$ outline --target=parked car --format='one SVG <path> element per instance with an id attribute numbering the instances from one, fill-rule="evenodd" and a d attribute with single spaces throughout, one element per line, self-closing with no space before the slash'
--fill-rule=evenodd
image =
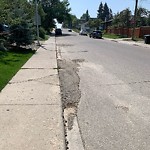
<path id="1" fill-rule="evenodd" d="M 81 30 L 79 33 L 79 35 L 86 35 L 87 36 L 88 35 L 86 31 L 85 30 Z"/>
<path id="2" fill-rule="evenodd" d="M 89 34 L 90 39 L 91 37 L 94 38 L 102 38 L 102 31 L 98 30 L 95 30 Z"/>
<path id="3" fill-rule="evenodd" d="M 55 35 L 62 35 L 62 30 L 60 28 L 56 28 L 55 31 Z"/>

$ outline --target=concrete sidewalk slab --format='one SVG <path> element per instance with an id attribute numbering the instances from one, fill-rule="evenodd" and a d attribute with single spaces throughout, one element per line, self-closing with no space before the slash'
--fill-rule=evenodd
<path id="1" fill-rule="evenodd" d="M 62 113 L 60 107 L 56 105 L 43 105 L 45 106 L 37 105 L 39 106 L 33 105 L 32 106 L 24 105 L 20 106 L 16 105 L 17 106 L 10 105 L 4 106 L 0 105 L 0 122 L 1 120 L 0 127 L 0 149 L 3 150 L 64 150 L 63 132 L 60 132 L 60 130 L 63 131 L 63 124 L 60 124 L 61 117 L 60 114 Z"/>
<path id="2" fill-rule="evenodd" d="M 51 83 L 49 84 L 59 85 L 59 82 L 58 73 L 57 69 L 34 69 L 30 68 L 32 69 L 21 69 L 12 79 L 9 83 L 9 84 L 21 82 L 37 81 L 41 82 L 41 81 L 45 83 Z"/>
<path id="3" fill-rule="evenodd" d="M 33 55 L 32 59 L 28 59 L 30 60 L 21 68 L 57 68 L 56 52 L 55 47 L 55 37 L 51 37 L 51 38 L 42 44 L 42 45 L 37 51 L 35 55 Z"/>
<path id="4" fill-rule="evenodd" d="M 41 68 L 49 68 L 49 69 L 53 68 L 57 68 L 56 52 L 57 51 L 48 51 L 44 50 L 41 48 L 36 52 L 35 56 L 34 54 L 31 60 L 30 58 L 27 62 L 22 68 L 38 68 L 36 69 Z"/>
<path id="5" fill-rule="evenodd" d="M 22 68 L 12 79 L 0 93 L 0 133 L 0 150 L 64 150 L 66 149 L 65 145 L 64 130 L 62 114 L 62 107 L 60 91 L 59 76 L 58 78 L 57 64 L 55 46 L 55 37 L 51 37 L 50 39 L 45 42 L 43 47 L 40 47 L 37 51 Z"/>
<path id="6" fill-rule="evenodd" d="M 32 82 L 24 82 L 15 84 L 11 84 L 5 87 L 5 88 L 2 92 L 0 96 L 0 104 L 7 104 L 11 105 L 28 104 L 30 105 L 35 104 L 37 105 L 42 104 L 40 105 L 48 104 L 52 104 L 52 105 L 56 104 L 61 106 L 60 93 L 60 87 L 58 86 L 40 82 L 30 81 Z"/>

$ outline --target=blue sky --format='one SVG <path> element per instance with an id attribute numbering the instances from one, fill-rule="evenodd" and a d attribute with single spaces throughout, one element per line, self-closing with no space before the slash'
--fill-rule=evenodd
<path id="1" fill-rule="evenodd" d="M 108 5 L 108 7 L 112 9 L 113 13 L 118 13 L 116 12 L 121 11 L 125 9 L 126 8 L 130 8 L 130 9 L 133 13 L 135 5 L 135 0 L 68 0 L 70 4 L 71 9 L 72 9 L 71 13 L 75 15 L 79 18 L 81 17 L 83 13 L 85 13 L 88 8 L 89 13 L 91 17 L 95 17 L 97 16 L 97 12 L 100 2 L 103 2 L 104 5 L 105 1 Z M 150 0 L 139 0 L 139 2 L 138 6 L 141 6 L 149 10 L 150 10 Z"/>

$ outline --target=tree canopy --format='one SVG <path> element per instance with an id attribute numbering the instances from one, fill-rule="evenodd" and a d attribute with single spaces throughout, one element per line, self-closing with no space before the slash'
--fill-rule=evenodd
<path id="1" fill-rule="evenodd" d="M 140 7 L 137 9 L 137 21 L 136 25 L 139 26 L 150 26 L 150 11 L 147 10 L 147 9 Z"/>
<path id="2" fill-rule="evenodd" d="M 134 19 L 133 20 L 133 16 L 131 10 L 128 8 L 127 8 L 123 10 L 114 15 L 113 22 L 113 26 L 118 27 L 132 27 Z M 140 7 L 137 10 L 137 14 L 136 25 L 137 27 L 142 26 L 149 26 L 150 24 L 150 11 L 147 10 L 147 9 Z"/>
<path id="3" fill-rule="evenodd" d="M 104 4 L 101 2 L 97 11 L 98 12 L 97 17 L 97 18 L 102 20 L 103 21 L 107 21 L 111 19 L 112 19 L 113 15 L 112 14 L 112 10 L 108 7 L 107 3 Z"/>
<path id="4" fill-rule="evenodd" d="M 33 19 L 35 14 L 35 0 L 0 0 L 0 23 L 3 23 L 11 25 L 20 23 L 23 21 L 29 23 L 29 22 L 33 23 Z M 64 20 L 69 18 L 69 14 L 71 10 L 69 7 L 69 3 L 68 0 L 62 0 L 64 1 L 56 0 L 37 0 L 39 13 L 41 17 L 42 22 L 42 26 L 47 29 L 53 27 L 54 25 L 53 19 L 57 19 L 58 21 L 59 22 L 63 22 Z"/>
<path id="5" fill-rule="evenodd" d="M 33 16 L 33 8 L 27 0 L 0 0 L 0 19 L 1 23 L 5 23 L 10 25 L 15 24 L 17 24 L 23 21 L 30 22 L 32 18 L 30 17 Z"/>
<path id="6" fill-rule="evenodd" d="M 68 0 L 62 0 L 64 1 L 56 0 L 38 0 L 39 8 L 39 13 L 41 17 L 42 22 L 42 26 L 47 30 L 48 30 L 53 27 L 55 26 L 54 18 L 55 20 L 56 18 L 59 23 L 65 22 L 64 21 L 69 19 L 70 15 L 71 8 L 69 8 L 69 4 Z M 34 3 L 35 0 L 33 0 L 32 2 L 34 5 L 35 1 Z"/>
<path id="7" fill-rule="evenodd" d="M 87 9 L 85 14 L 84 12 L 80 19 L 85 20 L 85 22 L 89 21 L 90 17 L 89 12 Z"/>
<path id="8" fill-rule="evenodd" d="M 31 35 L 33 36 L 35 32 L 35 28 L 34 24 L 35 20 L 35 0 L 0 0 L 0 23 L 2 24 L 6 24 L 13 27 L 9 28 L 11 29 L 11 42 L 15 42 L 15 43 L 19 42 L 18 45 L 25 45 L 30 43 L 30 42 L 26 40 L 29 40 L 29 38 L 31 42 Z M 71 9 L 69 8 L 69 4 L 68 0 L 37 0 L 38 4 L 38 11 L 41 18 L 41 27 L 39 28 L 43 28 L 48 31 L 55 26 L 54 18 L 55 19 L 62 23 L 63 21 L 68 19 L 69 21 L 70 13 Z M 26 37 L 26 39 L 24 39 L 27 42 L 23 42 L 23 39 L 20 41 L 21 40 L 16 38 L 20 38 L 19 34 L 20 35 L 22 35 L 22 37 Z M 22 40 L 22 44 L 21 42 Z"/>
<path id="9" fill-rule="evenodd" d="M 119 13 L 118 12 L 115 16 L 114 14 L 113 24 L 114 26 L 119 27 L 119 26 L 124 27 L 130 27 L 131 24 L 130 23 L 132 16 L 132 14 L 130 10 L 128 9 L 130 8 L 128 8 L 124 10 Z"/>

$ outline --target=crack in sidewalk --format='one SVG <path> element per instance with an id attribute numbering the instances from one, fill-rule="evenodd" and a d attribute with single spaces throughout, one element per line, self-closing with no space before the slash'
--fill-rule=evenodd
<path id="1" fill-rule="evenodd" d="M 45 104 L 0 104 L 0 106 L 45 106 L 43 105 L 48 106 L 55 106 L 56 105 L 56 106 L 60 104 L 47 104 L 49 103 Z"/>
<path id="2" fill-rule="evenodd" d="M 24 81 L 20 81 L 12 82 L 11 81 L 7 84 L 17 84 L 22 83 L 36 81 L 41 82 L 43 81 L 38 81 L 49 77 L 56 76 L 58 75 L 54 74 L 51 74 L 53 75 L 50 75 L 38 78 L 25 80 Z M 48 83 L 44 83 L 44 84 L 48 84 L 52 85 L 61 86 L 58 84 Z"/>

